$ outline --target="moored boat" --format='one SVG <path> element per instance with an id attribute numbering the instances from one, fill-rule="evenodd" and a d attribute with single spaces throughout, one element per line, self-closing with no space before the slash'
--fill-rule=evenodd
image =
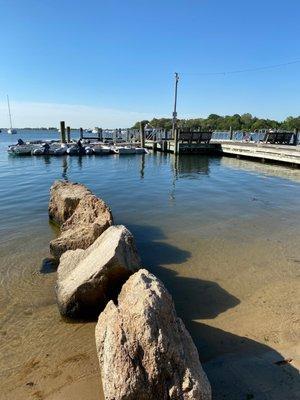
<path id="1" fill-rule="evenodd" d="M 93 155 L 94 153 L 93 149 L 91 147 L 87 146 L 88 147 L 84 147 L 85 154 L 88 155 Z"/>
<path id="2" fill-rule="evenodd" d="M 8 134 L 16 134 L 17 132 L 17 130 L 13 128 L 9 128 L 7 131 Z"/>
<path id="3" fill-rule="evenodd" d="M 25 144 L 16 144 L 18 145 L 13 145 L 8 147 L 8 153 L 14 155 L 31 155 L 32 147 L 32 146 Z"/>
<path id="4" fill-rule="evenodd" d="M 70 155 L 77 155 L 79 154 L 79 150 L 77 146 L 72 146 L 67 149 L 67 154 Z"/>
<path id="5" fill-rule="evenodd" d="M 67 147 L 66 145 L 62 145 L 59 147 L 54 149 L 53 152 L 54 155 L 59 156 L 65 155 L 67 152 Z"/>
<path id="6" fill-rule="evenodd" d="M 123 154 L 129 155 L 130 154 L 136 154 L 136 150 L 134 147 L 126 146 L 122 147 L 124 146 L 120 147 L 115 147 L 113 150 L 115 153 L 120 155 Z"/>
<path id="7" fill-rule="evenodd" d="M 17 130 L 12 127 L 12 119 L 10 106 L 9 97 L 7 94 L 8 113 L 9 112 L 10 127 L 7 131 L 8 134 L 16 134 L 17 132 Z"/>
<path id="8" fill-rule="evenodd" d="M 63 148 L 58 148 L 56 149 L 55 149 L 53 154 L 56 156 L 62 156 L 66 154 L 67 154 L 67 150 Z"/>
<path id="9" fill-rule="evenodd" d="M 136 147 L 135 150 L 136 150 L 136 154 L 149 154 L 149 151 L 147 149 L 140 147 Z"/>
<path id="10" fill-rule="evenodd" d="M 111 153 L 111 148 L 110 146 L 100 145 L 95 145 L 93 148 L 93 150 L 94 154 L 99 155 L 103 155 Z"/>
<path id="11" fill-rule="evenodd" d="M 31 155 L 44 155 L 45 149 L 42 147 L 36 147 L 38 148 L 33 148 L 31 153 L 33 154 Z"/>

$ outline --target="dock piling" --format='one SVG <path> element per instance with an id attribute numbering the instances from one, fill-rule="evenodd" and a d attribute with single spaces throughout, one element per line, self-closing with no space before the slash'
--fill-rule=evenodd
<path id="1" fill-rule="evenodd" d="M 80 135 L 80 140 L 84 139 L 83 138 L 83 128 L 80 127 L 79 131 Z"/>
<path id="2" fill-rule="evenodd" d="M 68 125 L 66 129 L 67 139 L 67 143 L 70 143 L 71 139 L 71 131 L 69 126 Z"/>
<path id="3" fill-rule="evenodd" d="M 144 148 L 145 146 L 145 131 L 144 127 L 145 128 L 143 123 L 141 121 L 140 123 L 140 139 L 141 147 Z"/>
<path id="4" fill-rule="evenodd" d="M 175 155 L 179 153 L 179 136 L 180 132 L 179 128 L 175 128 L 174 131 L 174 153 Z"/>
<path id="5" fill-rule="evenodd" d="M 293 143 L 293 145 L 297 146 L 298 144 L 298 130 L 296 127 L 294 130 Z"/>
<path id="6" fill-rule="evenodd" d="M 61 141 L 62 143 L 66 143 L 65 128 L 65 121 L 60 121 L 60 125 Z"/>

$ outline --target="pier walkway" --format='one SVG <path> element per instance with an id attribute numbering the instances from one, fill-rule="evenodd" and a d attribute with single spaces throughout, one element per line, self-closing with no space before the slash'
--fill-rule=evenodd
<path id="1" fill-rule="evenodd" d="M 248 158 L 259 159 L 263 161 L 269 161 L 281 163 L 287 163 L 296 166 L 300 165 L 300 146 L 282 145 L 263 143 L 253 143 L 235 142 L 225 141 L 223 142 L 219 142 L 221 154 L 226 155 Z M 211 145 L 214 145 L 214 141 L 212 141 Z"/>
<path id="2" fill-rule="evenodd" d="M 177 143 L 177 151 L 175 151 L 176 145 L 174 139 L 156 141 L 148 140 L 145 141 L 145 147 L 152 150 L 180 154 L 199 154 L 218 155 L 231 156 L 239 158 L 246 158 L 255 160 L 259 160 L 263 162 L 272 162 L 289 164 L 294 167 L 298 167 L 300 164 L 300 146 L 272 144 L 268 143 L 261 143 L 226 140 L 212 140 L 208 143 L 198 142 L 185 142 L 181 141 Z"/>
<path id="3" fill-rule="evenodd" d="M 260 160 L 263 162 L 268 162 L 285 163 L 297 168 L 300 164 L 300 148 L 297 128 L 292 132 L 268 132 L 262 135 L 254 133 L 235 133 L 231 130 L 227 133 L 227 137 L 219 137 L 218 133 L 211 130 L 204 131 L 198 130 L 197 131 L 185 130 L 177 128 L 171 133 L 172 137 L 166 135 L 158 137 L 156 134 L 146 135 L 141 128 L 141 138 L 142 146 L 157 151 L 168 152 L 176 154 L 203 154 L 233 156 L 239 158 L 246 158 Z"/>

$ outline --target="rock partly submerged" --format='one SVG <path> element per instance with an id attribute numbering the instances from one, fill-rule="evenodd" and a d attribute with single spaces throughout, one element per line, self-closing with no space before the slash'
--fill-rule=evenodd
<path id="1" fill-rule="evenodd" d="M 111 211 L 104 201 L 95 196 L 83 185 L 72 183 L 59 181 L 54 183 L 51 189 L 51 194 L 49 206 L 49 217 L 57 223 L 61 224 L 61 232 L 59 236 L 50 242 L 50 251 L 53 257 L 59 259 L 64 252 L 68 250 L 85 249 L 89 247 L 106 229 L 112 225 L 113 221 Z"/>
<path id="2" fill-rule="evenodd" d="M 146 270 L 142 269 L 130 277 L 123 287 L 119 296 L 117 306 L 111 300 L 100 315 L 96 328 L 96 343 L 102 378 L 105 400 L 168 400 L 211 400 L 211 390 L 210 385 L 200 363 L 197 350 L 181 319 L 177 317 L 172 298 L 160 280 Z"/>
<path id="3" fill-rule="evenodd" d="M 127 280 L 130 275 L 137 271 L 140 267 L 140 259 L 137 252 L 133 236 L 123 225 L 109 227 L 88 249 L 84 250 L 78 249 L 74 251 L 68 251 L 62 255 L 58 269 L 58 277 L 56 290 L 59 309 L 62 315 L 73 318 L 85 318 L 98 316 L 110 299 L 115 299 L 120 291 L 123 283 Z"/>
<path id="4" fill-rule="evenodd" d="M 85 196 L 89 194 L 92 194 L 91 191 L 81 184 L 64 181 L 55 181 L 50 190 L 50 198 L 48 211 L 50 220 L 51 220 L 61 226 L 74 212 L 80 200 Z"/>
<path id="5" fill-rule="evenodd" d="M 131 233 L 123 226 L 112 226 L 113 220 L 110 209 L 103 201 L 95 196 L 82 184 L 58 181 L 52 185 L 49 206 L 49 218 L 60 226 L 60 236 L 49 243 L 52 256 L 60 260 L 56 290 L 59 309 L 62 315 L 73 318 L 85 318 L 96 317 L 104 309 L 99 318 L 96 329 L 96 342 L 105 396 L 105 400 L 211 400 L 211 391 L 209 383 L 200 363 L 197 350 L 181 319 L 177 317 L 171 296 L 160 281 L 146 270 L 140 270 L 140 260 Z"/>
<path id="6" fill-rule="evenodd" d="M 59 237 L 50 242 L 50 252 L 55 258 L 59 258 L 66 250 L 86 249 L 108 228 L 112 225 L 113 221 L 112 215 L 110 210 L 103 200 L 100 199 L 93 195 L 85 195 L 79 202 L 74 212 L 66 222 L 61 227 L 61 233 Z"/>

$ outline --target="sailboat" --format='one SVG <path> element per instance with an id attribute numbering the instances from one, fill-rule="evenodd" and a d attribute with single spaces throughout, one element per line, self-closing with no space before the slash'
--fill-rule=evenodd
<path id="1" fill-rule="evenodd" d="M 10 123 L 10 127 L 7 131 L 8 134 L 16 134 L 17 132 L 17 130 L 12 127 L 12 120 L 10 107 L 9 96 L 7 95 L 8 110 L 9 114 Z"/>

